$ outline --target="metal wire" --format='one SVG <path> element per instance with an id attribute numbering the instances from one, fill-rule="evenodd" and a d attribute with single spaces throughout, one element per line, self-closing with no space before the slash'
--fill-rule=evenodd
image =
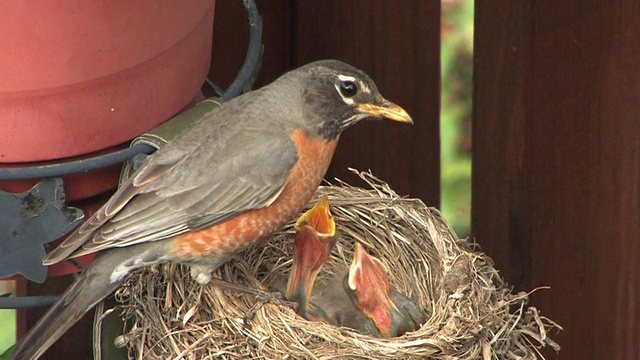
<path id="1" fill-rule="evenodd" d="M 57 301 L 59 297 L 58 295 L 49 295 L 45 296 L 34 296 L 12 297 L 0 297 L 0 309 L 5 309 L 36 308 L 40 307 L 49 306 Z"/>
<path id="2" fill-rule="evenodd" d="M 227 101 L 241 94 L 244 90 L 247 84 L 251 81 L 260 62 L 262 41 L 262 20 L 257 8 L 253 0 L 243 0 L 243 4 L 247 12 L 249 23 L 249 44 L 246 57 L 242 67 L 239 72 L 236 78 L 221 97 L 223 100 Z"/>
<path id="3" fill-rule="evenodd" d="M 62 176 L 68 174 L 83 172 L 113 165 L 127 161 L 139 154 L 149 154 L 156 150 L 154 147 L 144 144 L 139 144 L 132 147 L 107 154 L 86 159 L 48 165 L 28 167 L 12 168 L 0 168 L 0 180 L 41 178 Z"/>

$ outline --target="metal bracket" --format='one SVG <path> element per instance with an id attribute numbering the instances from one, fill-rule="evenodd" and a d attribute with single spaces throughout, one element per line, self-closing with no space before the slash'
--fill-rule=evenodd
<path id="1" fill-rule="evenodd" d="M 26 193 L 12 194 L 0 191 L 0 203 L 2 207 L 0 214 L 0 272 L 0 278 L 20 274 L 33 281 L 40 283 L 45 281 L 48 269 L 42 265 L 42 259 L 45 254 L 44 245 L 64 235 L 76 227 L 81 221 L 84 216 L 80 209 L 65 206 L 66 195 L 63 180 L 59 177 L 43 179 Z"/>

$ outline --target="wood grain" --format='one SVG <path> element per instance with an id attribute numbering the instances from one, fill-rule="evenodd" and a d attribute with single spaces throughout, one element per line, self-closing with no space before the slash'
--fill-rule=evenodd
<path id="1" fill-rule="evenodd" d="M 640 67 L 637 60 L 640 53 L 640 3 L 629 1 L 615 2 L 577 1 L 539 3 L 527 2 L 477 2 L 476 8 L 475 66 L 474 73 L 472 234 L 496 262 L 496 266 L 519 291 L 549 284 L 553 289 L 533 294 L 532 303 L 564 327 L 565 331 L 554 337 L 563 348 L 560 354 L 548 357 L 562 359 L 638 359 L 640 354 L 640 180 Z"/>

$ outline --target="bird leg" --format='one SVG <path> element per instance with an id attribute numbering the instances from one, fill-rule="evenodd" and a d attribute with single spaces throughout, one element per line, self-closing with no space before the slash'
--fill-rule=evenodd
<path id="1" fill-rule="evenodd" d="M 210 284 L 229 290 L 231 290 L 255 296 L 258 300 L 288 307 L 294 309 L 298 306 L 296 302 L 286 300 L 283 293 L 280 291 L 266 291 L 251 287 L 236 284 L 214 277 L 212 277 L 209 283 Z"/>
<path id="2" fill-rule="evenodd" d="M 201 285 L 205 286 L 211 284 L 225 289 L 243 293 L 253 295 L 263 302 L 268 302 L 293 308 L 298 305 L 296 303 L 286 300 L 283 293 L 279 291 L 271 292 L 265 291 L 252 287 L 235 284 L 213 276 L 213 271 L 219 267 L 220 263 L 215 263 L 206 265 L 196 264 L 190 264 L 190 274 L 193 279 Z M 240 263 L 245 263 L 241 259 Z"/>
<path id="3" fill-rule="evenodd" d="M 246 313 L 243 319 L 243 323 L 248 329 L 252 328 L 249 322 L 254 316 L 258 309 L 266 303 L 271 303 L 282 306 L 285 306 L 297 311 L 298 303 L 286 300 L 283 293 L 280 291 L 266 291 L 246 286 L 235 284 L 218 278 L 212 277 L 210 281 L 210 284 L 226 289 L 256 296 L 256 302 Z"/>

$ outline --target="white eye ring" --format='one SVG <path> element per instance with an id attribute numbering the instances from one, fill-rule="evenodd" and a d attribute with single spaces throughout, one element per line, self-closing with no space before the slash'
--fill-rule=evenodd
<path id="1" fill-rule="evenodd" d="M 355 77 L 346 75 L 338 75 L 338 79 L 343 82 L 352 82 L 357 83 L 357 81 Z"/>
<path id="2" fill-rule="evenodd" d="M 371 94 L 371 89 L 367 86 L 365 82 L 359 80 L 352 76 L 348 75 L 337 75 L 338 79 L 343 83 L 348 82 L 352 82 L 357 85 L 358 92 L 362 92 L 366 94 Z"/>
<path id="3" fill-rule="evenodd" d="M 338 75 L 339 83 L 334 85 L 335 87 L 344 102 L 349 105 L 353 105 L 354 103 L 353 97 L 359 90 L 358 82 L 355 77 L 346 75 Z M 351 83 L 355 86 L 356 92 L 352 94 L 345 94 L 343 87 L 347 83 Z"/>
<path id="4" fill-rule="evenodd" d="M 344 98 L 352 98 L 356 96 L 358 92 L 358 87 L 355 82 L 347 81 L 340 83 L 340 91 Z"/>

